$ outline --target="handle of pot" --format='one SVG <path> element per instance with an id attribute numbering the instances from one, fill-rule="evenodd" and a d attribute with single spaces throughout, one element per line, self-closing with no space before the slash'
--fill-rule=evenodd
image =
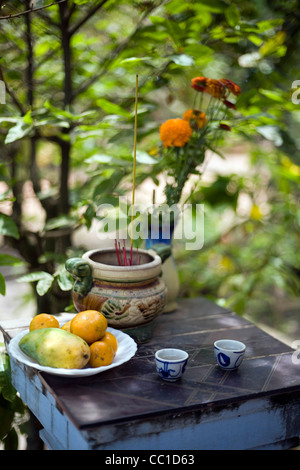
<path id="1" fill-rule="evenodd" d="M 88 293 L 91 288 L 93 283 L 92 272 L 92 268 L 89 263 L 81 258 L 71 258 L 66 261 L 65 266 L 66 270 L 70 273 L 75 280 L 74 286 L 73 287 L 73 291 L 84 297 Z"/>
<path id="2" fill-rule="evenodd" d="M 171 246 L 164 243 L 156 243 L 158 244 L 153 244 L 151 247 L 151 249 L 155 251 L 156 254 L 160 256 L 162 263 L 162 264 L 168 259 L 172 252 Z"/>

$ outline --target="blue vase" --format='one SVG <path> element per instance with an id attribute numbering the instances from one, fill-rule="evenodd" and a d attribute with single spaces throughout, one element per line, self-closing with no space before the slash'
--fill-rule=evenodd
<path id="1" fill-rule="evenodd" d="M 172 244 L 175 225 L 171 224 L 169 230 L 164 230 L 160 227 L 154 230 L 154 238 L 151 237 L 151 229 L 149 228 L 145 244 L 147 249 L 152 249 L 162 258 L 162 278 L 167 288 L 167 294 L 166 305 L 164 309 L 164 313 L 169 313 L 175 311 L 178 306 L 176 300 L 178 296 L 180 285 L 178 273 L 172 251 Z"/>
<path id="2" fill-rule="evenodd" d="M 148 229 L 148 237 L 146 240 L 146 247 L 147 249 L 151 249 L 154 245 L 160 244 L 164 244 L 170 246 L 172 245 L 173 236 L 175 227 L 174 223 L 170 223 L 170 227 L 164 230 L 162 226 L 155 226 L 153 232 L 154 232 L 152 235 L 151 230 L 151 225 Z"/>

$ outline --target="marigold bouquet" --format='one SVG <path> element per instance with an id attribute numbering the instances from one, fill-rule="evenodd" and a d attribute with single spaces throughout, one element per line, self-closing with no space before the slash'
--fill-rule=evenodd
<path id="1" fill-rule="evenodd" d="M 228 99 L 231 95 L 238 96 L 241 92 L 240 86 L 228 79 L 215 79 L 204 77 L 194 77 L 191 82 L 191 86 L 196 92 L 193 108 L 186 111 L 181 118 L 169 119 L 160 126 L 160 139 L 162 143 L 161 151 L 162 155 L 162 162 L 168 169 L 168 173 L 173 181 L 166 184 L 165 191 L 166 201 L 169 206 L 179 203 L 185 183 L 191 174 L 202 174 L 201 166 L 204 162 L 207 149 L 215 152 L 222 133 L 231 130 L 227 120 L 232 117 L 232 110 L 236 109 L 235 103 Z"/>

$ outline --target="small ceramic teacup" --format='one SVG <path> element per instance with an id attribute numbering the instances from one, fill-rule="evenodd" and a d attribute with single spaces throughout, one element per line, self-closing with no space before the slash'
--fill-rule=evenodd
<path id="1" fill-rule="evenodd" d="M 155 354 L 156 369 L 161 378 L 167 381 L 173 381 L 177 380 L 181 377 L 185 370 L 186 365 L 189 357 L 188 353 L 179 349 L 169 348 L 158 350 Z"/>
<path id="2" fill-rule="evenodd" d="M 229 370 L 233 370 L 238 368 L 242 362 L 246 348 L 245 344 L 239 341 L 227 339 L 223 339 L 215 342 L 214 345 L 214 352 L 216 360 L 218 364 L 222 369 Z"/>

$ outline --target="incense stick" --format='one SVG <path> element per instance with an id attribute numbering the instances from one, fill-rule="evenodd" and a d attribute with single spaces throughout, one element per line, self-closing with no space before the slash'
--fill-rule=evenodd
<path id="1" fill-rule="evenodd" d="M 123 242 L 123 246 L 122 248 L 119 241 L 115 240 L 115 248 L 118 264 L 121 266 L 131 266 L 134 264 L 133 259 L 133 225 L 134 215 L 135 193 L 136 166 L 136 156 L 137 134 L 137 121 L 138 99 L 138 74 L 136 74 L 136 80 L 135 103 L 135 113 L 134 136 L 134 150 L 133 155 L 134 159 L 133 166 L 133 175 L 132 198 L 132 203 L 131 226 L 131 240 L 130 255 L 130 259 L 127 259 L 125 240 Z M 136 258 L 136 265 L 141 264 L 141 258 L 138 253 L 138 249 L 137 247 Z"/>
<path id="2" fill-rule="evenodd" d="M 138 99 L 138 74 L 136 74 L 136 82 L 135 103 L 135 115 L 134 136 L 134 152 L 133 173 L 133 177 L 132 198 L 132 205 L 131 226 L 131 248 L 132 250 L 133 240 L 133 223 L 134 215 L 135 193 L 135 189 L 136 167 L 136 155 L 137 133 L 137 121 Z"/>

